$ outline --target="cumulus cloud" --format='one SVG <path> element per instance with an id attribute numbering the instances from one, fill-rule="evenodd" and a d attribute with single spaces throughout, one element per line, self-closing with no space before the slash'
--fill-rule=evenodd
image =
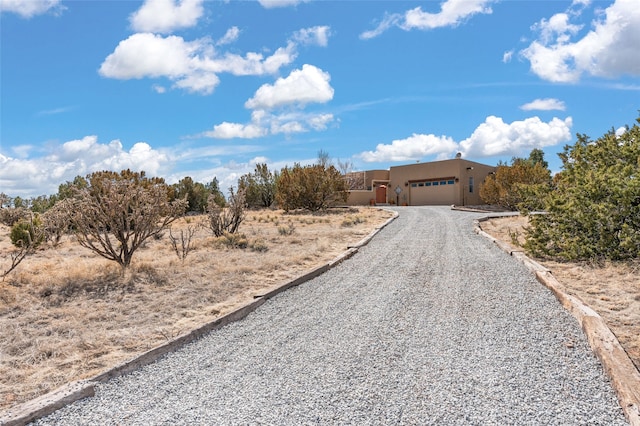
<path id="1" fill-rule="evenodd" d="M 149 176 L 157 175 L 168 165 L 169 160 L 166 154 L 154 149 L 148 144 L 144 142 L 135 143 L 129 150 L 125 150 L 120 140 L 114 140 L 106 144 L 98 142 L 97 136 L 92 135 L 76 140 L 68 141 L 58 146 L 51 147 L 50 152 L 40 156 L 25 158 L 13 158 L 0 155 L 0 182 L 5 192 L 13 194 L 36 195 L 55 193 L 59 184 L 72 180 L 75 176 L 88 174 L 96 171 L 105 170 L 119 171 L 124 169 L 145 170 Z"/>
<path id="2" fill-rule="evenodd" d="M 214 126 L 214 130 L 203 133 L 203 136 L 219 139 L 228 139 L 237 138 L 250 139 L 264 136 L 267 134 L 267 130 L 258 125 L 252 123 L 250 124 L 245 124 L 225 122 Z"/>
<path id="3" fill-rule="evenodd" d="M 397 27 L 407 31 L 414 29 L 422 30 L 426 30 L 444 27 L 454 27 L 459 25 L 472 16 L 478 14 L 492 14 L 490 4 L 496 0 L 447 0 L 440 4 L 441 10 L 437 13 L 431 13 L 423 11 L 421 6 L 409 10 L 402 14 L 386 14 L 375 29 L 364 32 L 360 34 L 360 39 L 370 39 L 378 36 L 392 27 Z"/>
<path id="4" fill-rule="evenodd" d="M 581 15 L 581 10 L 570 10 L 564 13 L 559 13 L 548 19 L 543 19 L 531 28 L 539 34 L 537 39 L 519 53 L 530 62 L 532 71 L 542 79 L 554 82 L 577 82 L 583 74 L 608 78 L 624 75 L 640 76 L 640 57 L 637 53 L 640 48 L 640 10 L 636 0 L 617 0 L 603 11 L 603 18 L 595 20 L 591 25 L 591 30 L 581 38 L 574 40 L 579 33 L 582 25 L 570 23 Z M 578 6 L 582 8 L 587 6 L 588 2 L 573 2 L 572 7 Z"/>
<path id="5" fill-rule="evenodd" d="M 307 2 L 309 0 L 258 0 L 263 7 L 268 9 L 273 8 L 287 7 L 291 6 L 295 6 L 301 3 Z"/>
<path id="6" fill-rule="evenodd" d="M 357 156 L 366 162 L 378 162 L 393 161 L 393 162 L 418 160 L 426 156 L 436 155 L 440 159 L 445 158 L 458 149 L 458 145 L 451 137 L 445 136 L 438 136 L 431 134 L 415 134 L 405 139 L 395 140 L 390 144 L 378 144 L 375 151 L 366 151 Z"/>
<path id="7" fill-rule="evenodd" d="M 334 89 L 329 85 L 330 78 L 329 74 L 312 65 L 305 64 L 301 69 L 293 70 L 287 77 L 277 79 L 274 84 L 266 84 L 260 87 L 250 99 L 245 103 L 245 107 L 252 110 L 250 123 L 237 123 L 225 122 L 215 125 L 212 130 L 204 132 L 198 136 L 222 139 L 241 138 L 249 139 L 279 134 L 288 134 L 307 132 L 312 130 L 319 131 L 325 130 L 334 119 L 333 113 L 307 113 L 302 111 L 309 103 L 325 103 L 333 99 Z"/>
<path id="8" fill-rule="evenodd" d="M 140 8 L 129 17 L 131 26 L 135 31 L 144 32 L 169 33 L 177 29 L 193 27 L 204 12 L 203 0 L 146 0 Z"/>
<path id="9" fill-rule="evenodd" d="M 220 82 L 218 74 L 227 73 L 238 76 L 275 74 L 284 66 L 292 63 L 297 56 L 298 44 L 314 44 L 325 46 L 330 33 L 329 27 L 314 27 L 298 31 L 291 40 L 268 56 L 254 52 L 248 52 L 243 56 L 233 53 L 217 51 L 216 47 L 231 41 L 239 35 L 239 30 L 233 26 L 217 44 L 207 38 L 188 41 L 177 35 L 164 36 L 147 32 L 134 34 L 119 43 L 114 52 L 107 56 L 100 67 L 99 74 L 105 77 L 119 79 L 167 78 L 174 82 L 172 87 L 206 95 L 212 93 Z"/>
<path id="10" fill-rule="evenodd" d="M 301 69 L 292 71 L 286 78 L 279 78 L 273 85 L 269 84 L 265 84 L 258 89 L 253 97 L 246 102 L 245 107 L 253 109 L 270 109 L 289 104 L 293 104 L 304 105 L 310 103 L 325 103 L 331 100 L 334 94 L 334 90 L 329 83 L 331 75 L 312 65 L 306 64 Z"/>
<path id="11" fill-rule="evenodd" d="M 531 110 L 541 110 L 545 111 L 552 110 L 557 110 L 564 111 L 566 108 L 564 102 L 554 98 L 546 98 L 542 99 L 536 99 L 519 107 L 520 109 L 528 111 Z"/>
<path id="12" fill-rule="evenodd" d="M 500 117 L 490 116 L 476 128 L 470 137 L 458 143 L 448 136 L 438 136 L 431 134 L 415 134 L 405 139 L 393 141 L 389 144 L 378 144 L 375 151 L 367 151 L 356 156 L 366 162 L 393 162 L 418 160 L 428 156 L 434 156 L 438 159 L 451 158 L 454 153 L 460 152 L 466 157 L 487 157 L 503 155 L 517 156 L 526 153 L 535 148 L 542 148 L 555 145 L 570 140 L 572 121 L 571 116 L 563 120 L 554 118 L 548 123 L 543 122 L 537 117 L 528 118 L 522 121 L 515 121 L 511 123 L 505 123 Z"/>
<path id="13" fill-rule="evenodd" d="M 15 13 L 24 18 L 31 18 L 31 17 L 49 12 L 56 14 L 61 12 L 66 8 L 61 5 L 61 0 L 0 0 L 0 12 L 4 13 L 5 12 Z"/>
<path id="14" fill-rule="evenodd" d="M 542 122 L 539 117 L 531 117 L 521 121 L 506 123 L 500 117 L 488 116 L 485 121 L 477 127 L 470 137 L 460 142 L 460 150 L 465 156 L 486 157 L 504 155 L 520 155 L 535 148 L 542 148 L 555 145 L 559 143 L 569 141 L 571 136 L 572 117 L 563 120 L 554 117 L 549 123 Z"/>

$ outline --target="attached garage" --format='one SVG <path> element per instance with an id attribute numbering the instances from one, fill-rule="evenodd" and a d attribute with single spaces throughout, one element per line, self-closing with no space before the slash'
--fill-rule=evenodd
<path id="1" fill-rule="evenodd" d="M 409 181 L 409 205 L 448 205 L 455 204 L 458 198 L 459 190 L 459 186 L 454 177 L 445 177 L 441 178 L 434 178 Z"/>

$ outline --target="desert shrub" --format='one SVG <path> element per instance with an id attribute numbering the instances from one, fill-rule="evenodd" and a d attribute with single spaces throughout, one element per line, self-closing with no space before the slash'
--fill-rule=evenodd
<path id="1" fill-rule="evenodd" d="M 186 230 L 180 230 L 180 234 L 179 237 L 173 235 L 171 228 L 169 228 L 169 238 L 172 247 L 174 251 L 178 257 L 183 263 L 188 255 L 193 249 L 193 239 L 198 229 L 198 225 L 188 225 Z"/>
<path id="2" fill-rule="evenodd" d="M 267 208 L 274 204 L 277 186 L 278 173 L 270 171 L 265 163 L 255 165 L 254 173 L 242 175 L 238 182 L 239 189 L 244 190 L 246 195 L 246 202 L 249 208 Z"/>
<path id="3" fill-rule="evenodd" d="M 209 223 L 209 228 L 216 237 L 220 237 L 227 233 L 236 233 L 245 218 L 246 204 L 245 192 L 242 188 L 235 193 L 233 187 L 230 190 L 230 196 L 226 206 L 220 204 L 218 200 L 213 196 L 209 197 L 207 208 Z"/>
<path id="4" fill-rule="evenodd" d="M 365 219 L 359 216 L 348 216 L 343 219 L 343 220 L 341 224 L 342 227 L 349 227 L 354 226 L 361 223 L 365 223 L 366 221 Z"/>
<path id="5" fill-rule="evenodd" d="M 341 202 L 346 202 L 347 196 L 346 183 L 339 171 L 333 165 L 317 164 L 304 167 L 296 163 L 292 168 L 282 168 L 278 182 L 278 187 L 276 197 L 278 204 L 286 211 L 298 209 L 305 209 L 311 211 L 324 210 Z"/>
<path id="6" fill-rule="evenodd" d="M 265 252 L 269 250 L 268 246 L 264 240 L 260 239 L 258 239 L 250 243 L 249 247 L 252 251 L 259 252 Z"/>
<path id="7" fill-rule="evenodd" d="M 485 203 L 500 206 L 513 211 L 520 209 L 528 211 L 541 209 L 543 204 L 541 200 L 550 191 L 551 176 L 540 150 L 533 150 L 528 159 L 518 158 L 513 158 L 511 165 L 499 164 L 495 173 L 488 176 L 480 188 L 480 196 Z"/>
<path id="8" fill-rule="evenodd" d="M 244 249 L 249 246 L 249 242 L 246 235 L 238 233 L 233 233 L 225 232 L 221 236 L 217 238 L 217 242 L 223 246 L 228 248 L 237 249 Z"/>
<path id="9" fill-rule="evenodd" d="M 27 221 L 30 216 L 30 211 L 27 209 L 21 207 L 17 208 L 13 207 L 9 207 L 5 208 L 0 208 L 0 223 L 5 225 L 11 227 L 17 222 L 22 219 Z"/>
<path id="10" fill-rule="evenodd" d="M 30 247 L 37 248 L 44 240 L 44 234 L 42 230 L 42 220 L 37 216 L 30 220 L 21 219 L 12 226 L 10 233 L 10 239 L 13 245 L 17 247 Z"/>
<path id="11" fill-rule="evenodd" d="M 7 275 L 11 272 L 28 256 L 34 253 L 37 247 L 44 239 L 44 234 L 41 226 L 38 226 L 39 222 L 30 215 L 28 220 L 21 220 L 14 225 L 11 230 L 10 238 L 15 247 L 13 251 L 1 253 L 2 267 L 0 277 L 4 280 Z"/>
<path id="12" fill-rule="evenodd" d="M 54 247 L 58 244 L 63 236 L 71 231 L 71 225 L 69 217 L 67 213 L 68 206 L 66 206 L 71 200 L 66 199 L 56 203 L 41 216 L 42 220 L 43 228 L 46 240 L 51 242 Z"/>
<path id="13" fill-rule="evenodd" d="M 97 172 L 87 176 L 88 187 L 75 187 L 73 195 L 65 205 L 65 210 L 80 245 L 107 259 L 114 261 L 124 268 L 128 267 L 136 250 L 144 245 L 147 239 L 167 229 L 169 225 L 184 213 L 187 202 L 183 200 L 168 201 L 169 196 L 168 187 L 161 178 L 147 178 L 143 172 L 138 173 L 127 170 L 118 173 L 112 172 Z"/>
<path id="14" fill-rule="evenodd" d="M 560 155 L 563 170 L 554 177 L 555 188 L 543 199 L 546 214 L 531 215 L 525 247 L 529 252 L 539 256 L 548 256 L 571 260 L 618 260 L 639 258 L 640 251 L 640 134 L 640 117 L 635 126 L 618 135 L 613 129 L 593 142 L 587 135 L 578 135 L 578 139 L 573 146 L 566 146 Z"/>
<path id="15" fill-rule="evenodd" d="M 294 222 L 289 222 L 287 226 L 278 226 L 278 232 L 280 235 L 287 236 L 294 234 L 296 229 L 294 224 L 292 223 Z"/>

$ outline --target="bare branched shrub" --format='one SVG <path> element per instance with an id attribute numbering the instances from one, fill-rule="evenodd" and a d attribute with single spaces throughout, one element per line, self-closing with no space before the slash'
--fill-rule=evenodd
<path id="1" fill-rule="evenodd" d="M 67 234 L 71 228 L 70 220 L 68 214 L 67 215 L 68 208 L 67 204 L 71 202 L 71 200 L 65 199 L 57 203 L 51 208 L 44 213 L 42 215 L 43 228 L 46 240 L 50 242 L 55 247 L 58 245 L 63 235 Z"/>
<path id="2" fill-rule="evenodd" d="M 209 226 L 212 232 L 216 237 L 220 237 L 227 233 L 236 233 L 240 225 L 245 218 L 246 202 L 245 191 L 241 188 L 235 193 L 233 187 L 230 190 L 230 196 L 225 206 L 221 206 L 214 196 L 209 196 L 207 210 L 209 222 Z"/>
<path id="3" fill-rule="evenodd" d="M 147 179 L 143 173 L 136 173 L 126 170 L 119 174 L 111 172 L 98 172 L 89 176 L 90 187 L 76 190 L 73 200 L 66 205 L 66 211 L 80 245 L 109 260 L 115 261 L 125 269 L 130 265 L 134 253 L 148 239 L 168 228 L 170 224 L 184 213 L 186 206 L 186 200 L 168 201 L 168 188 L 162 179 Z"/>
<path id="4" fill-rule="evenodd" d="M 169 237 L 172 247 L 174 251 L 178 257 L 183 263 L 188 255 L 193 249 L 192 240 L 196 233 L 198 229 L 198 225 L 188 225 L 186 230 L 180 230 L 180 234 L 179 238 L 173 235 L 171 228 L 169 228 Z"/>
<path id="5" fill-rule="evenodd" d="M 28 220 L 30 216 L 31 212 L 27 209 L 21 207 L 17 208 L 11 207 L 6 208 L 0 208 L 0 223 L 10 227 L 22 219 Z"/>
<path id="6" fill-rule="evenodd" d="M 42 227 L 37 225 L 38 222 L 34 220 L 33 215 L 30 214 L 27 222 L 23 219 L 14 225 L 15 229 L 20 231 L 15 233 L 13 240 L 15 248 L 8 253 L 3 253 L 2 260 L 3 266 L 1 274 L 2 281 L 10 273 L 29 255 L 34 253 L 38 245 L 44 238 L 44 232 Z M 22 225 L 18 228 L 15 226 Z"/>

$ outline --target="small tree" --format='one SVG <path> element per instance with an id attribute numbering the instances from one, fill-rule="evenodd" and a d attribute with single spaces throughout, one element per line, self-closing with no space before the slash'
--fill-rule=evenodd
<path id="1" fill-rule="evenodd" d="M 34 219 L 33 215 L 29 215 L 29 220 L 22 219 L 14 224 L 11 233 L 11 239 L 15 247 L 13 251 L 2 255 L 3 259 L 3 268 L 0 275 L 3 280 L 11 272 L 28 256 L 34 253 L 37 247 L 44 238 L 44 232 L 42 228 L 38 226 L 38 221 Z M 5 260 L 8 260 L 6 270 L 4 266 Z"/>
<path id="2" fill-rule="evenodd" d="M 255 165 L 254 173 L 241 176 L 238 183 L 238 188 L 245 191 L 247 206 L 254 208 L 268 208 L 274 203 L 276 194 L 277 187 L 278 173 L 270 171 L 265 163 Z"/>
<path id="3" fill-rule="evenodd" d="M 577 142 L 572 146 L 566 146 L 560 156 L 563 164 L 562 171 L 554 177 L 555 187 L 543 200 L 547 214 L 531 216 L 531 227 L 527 233 L 526 248 L 535 255 L 555 257 L 572 260 L 598 260 L 602 259 L 617 260 L 636 258 L 640 255 L 640 134 L 640 117 L 638 123 L 621 135 L 617 135 L 613 129 L 595 141 L 584 135 L 577 135 Z"/>
<path id="4" fill-rule="evenodd" d="M 173 185 L 175 199 L 186 199 L 188 203 L 187 211 L 202 213 L 206 211 L 208 199 L 210 193 L 202 183 L 198 182 L 194 182 L 192 178 L 187 176 L 177 183 Z"/>
<path id="5" fill-rule="evenodd" d="M 214 194 L 210 195 L 207 209 L 209 221 L 209 226 L 212 232 L 217 238 L 227 233 L 232 234 L 236 232 L 245 217 L 246 201 L 244 189 L 240 189 L 235 193 L 232 186 L 230 189 L 230 195 L 226 206 L 220 205 Z"/>
<path id="6" fill-rule="evenodd" d="M 550 189 L 551 178 L 550 171 L 544 166 L 545 162 L 541 158 L 538 153 L 534 153 L 535 149 L 529 159 L 513 158 L 511 165 L 499 164 L 495 173 L 488 176 L 480 188 L 480 196 L 486 203 L 497 205 L 514 211 L 520 209 L 529 211 L 538 209 L 542 207 L 540 200 Z"/>
<path id="7" fill-rule="evenodd" d="M 278 204 L 286 211 L 300 208 L 312 211 L 324 210 L 340 202 L 345 202 L 347 198 L 347 188 L 342 175 L 333 165 L 317 164 L 304 167 L 296 163 L 291 169 L 285 168 L 281 171 L 278 183 L 278 189 L 276 197 Z"/>
<path id="8" fill-rule="evenodd" d="M 150 237 L 160 234 L 164 230 L 175 220 L 184 213 L 187 204 L 185 200 L 168 201 L 168 187 L 161 178 L 146 178 L 144 172 L 138 173 L 125 169 L 120 174 L 112 172 L 96 172 L 87 177 L 89 187 L 77 189 L 72 202 L 66 204 L 67 213 L 80 245 L 107 259 L 117 262 L 124 269 L 130 265 L 134 252 Z"/>

